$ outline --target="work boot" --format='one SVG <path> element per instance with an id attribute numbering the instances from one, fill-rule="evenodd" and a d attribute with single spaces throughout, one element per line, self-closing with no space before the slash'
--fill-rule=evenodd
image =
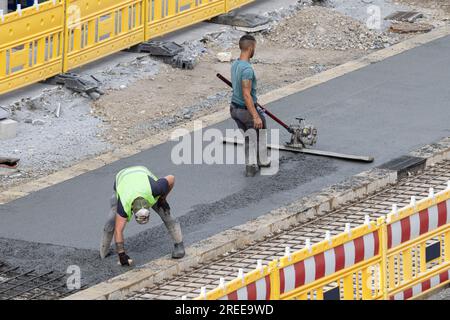
<path id="1" fill-rule="evenodd" d="M 268 156 L 267 135 L 267 131 L 266 129 L 262 129 L 258 131 L 258 136 L 257 157 L 257 163 L 259 167 L 267 168 L 271 166 L 271 162 Z"/>
<path id="2" fill-rule="evenodd" d="M 259 170 L 259 169 L 257 165 L 246 165 L 246 169 L 245 176 L 248 177 L 254 177 L 257 173 Z"/>
<path id="3" fill-rule="evenodd" d="M 269 168 L 271 165 L 271 161 L 267 159 L 267 162 L 261 162 L 258 158 L 258 167 L 263 168 Z"/>
<path id="4" fill-rule="evenodd" d="M 178 243 L 174 244 L 174 248 L 172 254 L 172 258 L 177 259 L 183 258 L 185 255 L 185 251 L 183 242 Z"/>

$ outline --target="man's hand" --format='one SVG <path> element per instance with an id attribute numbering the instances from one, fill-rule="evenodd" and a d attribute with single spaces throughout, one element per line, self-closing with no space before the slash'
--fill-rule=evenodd
<path id="1" fill-rule="evenodd" d="M 131 265 L 133 261 L 125 252 L 122 252 L 118 254 L 119 256 L 119 261 L 120 265 L 125 266 L 129 266 Z"/>
<path id="2" fill-rule="evenodd" d="M 254 126 L 255 129 L 262 129 L 263 127 L 263 122 L 259 115 L 257 115 L 257 116 L 253 118 Z"/>

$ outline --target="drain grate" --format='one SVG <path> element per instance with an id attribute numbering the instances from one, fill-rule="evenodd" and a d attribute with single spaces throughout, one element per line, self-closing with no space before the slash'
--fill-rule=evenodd
<path id="1" fill-rule="evenodd" d="M 415 11 L 397 11 L 385 17 L 385 20 L 391 20 L 405 22 L 411 22 L 411 23 L 417 20 L 418 19 L 423 17 L 423 14 Z"/>
<path id="2" fill-rule="evenodd" d="M 425 168 L 426 159 L 425 158 L 410 156 L 401 156 L 401 157 L 394 159 L 379 166 L 380 169 L 386 169 L 396 171 L 399 179 L 402 179 L 409 176 L 410 174 L 415 173 Z"/>
<path id="3" fill-rule="evenodd" d="M 43 273 L 39 273 L 35 270 L 21 271 L 19 267 L 11 267 L 0 261 L 0 300 L 53 300 L 62 298 L 71 294 L 79 290 L 68 290 L 66 284 L 66 279 L 67 275 L 59 272 L 51 271 Z"/>

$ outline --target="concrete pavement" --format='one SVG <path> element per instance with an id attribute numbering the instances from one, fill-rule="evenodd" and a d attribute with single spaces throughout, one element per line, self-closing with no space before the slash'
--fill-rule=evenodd
<path id="1" fill-rule="evenodd" d="M 420 146 L 450 135 L 450 92 L 447 87 L 450 82 L 450 37 L 447 36 L 417 48 L 272 103 L 268 107 L 282 119 L 291 119 L 297 115 L 302 115 L 319 127 L 319 138 L 318 149 L 349 153 L 374 155 L 376 162 L 369 165 L 302 155 L 282 154 L 281 169 L 275 177 L 262 176 L 251 179 L 243 178 L 243 166 L 174 165 L 169 159 L 174 142 L 164 144 L 1 206 L 0 237 L 88 249 L 97 249 L 100 238 L 100 232 L 106 216 L 115 173 L 125 166 L 140 164 L 148 166 L 158 175 L 173 174 L 177 177 L 176 188 L 170 198 L 173 213 L 182 222 L 186 243 L 190 244 L 233 226 L 238 225 L 278 207 L 354 174 L 404 154 Z M 139 264 L 168 253 L 171 247 L 166 243 L 167 236 L 157 217 L 153 215 L 151 223 L 146 230 L 133 222 L 126 231 L 128 252 Z M 89 259 L 81 258 L 76 263 L 94 263 L 95 251 L 81 250 L 73 256 L 89 253 Z M 236 127 L 232 120 L 228 120 L 213 126 L 222 130 Z M 58 255 L 52 250 L 43 251 L 42 255 L 52 253 Z M 271 127 L 276 128 L 275 124 L 269 121 Z M 24 247 L 29 242 L 20 242 Z"/>

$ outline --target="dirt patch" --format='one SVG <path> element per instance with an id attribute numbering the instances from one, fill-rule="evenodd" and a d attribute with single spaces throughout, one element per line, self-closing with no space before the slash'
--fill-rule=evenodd
<path id="1" fill-rule="evenodd" d="M 284 47 L 303 48 L 328 49 L 342 51 L 357 49 L 365 51 L 384 48 L 401 40 L 397 37 L 389 33 L 370 30 L 360 21 L 331 9 L 320 7 L 310 7 L 302 10 L 296 15 L 285 20 L 278 25 L 267 37 L 270 41 Z"/>

